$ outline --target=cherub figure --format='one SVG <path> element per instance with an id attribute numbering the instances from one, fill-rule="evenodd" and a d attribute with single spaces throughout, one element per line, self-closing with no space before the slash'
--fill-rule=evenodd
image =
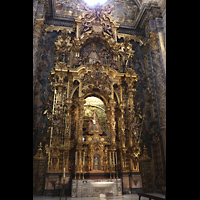
<path id="1" fill-rule="evenodd" d="M 108 15 L 109 14 L 111 13 L 111 8 L 109 4 L 106 9 Z"/>
<path id="2" fill-rule="evenodd" d="M 112 29 L 111 25 L 109 24 L 104 23 L 105 30 L 108 34 L 112 35 L 111 29 Z"/>
<path id="3" fill-rule="evenodd" d="M 103 7 L 104 11 L 104 14 L 111 14 L 111 13 L 114 9 L 110 7 L 110 5 L 106 6 Z"/>
<path id="4" fill-rule="evenodd" d="M 82 22 L 82 23 L 84 27 L 83 31 L 85 32 L 91 29 L 92 27 L 91 22 Z"/>
<path id="5" fill-rule="evenodd" d="M 92 11 L 92 7 L 91 7 L 86 4 L 85 3 L 84 9 L 87 11 Z"/>

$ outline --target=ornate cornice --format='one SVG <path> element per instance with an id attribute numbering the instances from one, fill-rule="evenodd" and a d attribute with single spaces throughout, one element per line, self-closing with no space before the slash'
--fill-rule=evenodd
<path id="1" fill-rule="evenodd" d="M 151 19 L 158 18 L 162 18 L 162 14 L 161 13 L 160 8 L 156 2 L 148 2 L 150 3 L 145 3 L 143 4 L 137 17 L 134 25 L 135 29 L 136 27 L 139 28 L 144 28 L 144 24 Z"/>

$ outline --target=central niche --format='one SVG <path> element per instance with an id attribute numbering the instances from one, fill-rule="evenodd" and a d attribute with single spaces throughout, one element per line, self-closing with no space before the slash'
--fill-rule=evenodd
<path id="1" fill-rule="evenodd" d="M 84 105 L 84 114 L 83 131 L 85 135 L 92 131 L 99 131 L 101 134 L 106 135 L 107 135 L 107 129 L 106 118 L 105 107 L 104 103 L 101 99 L 94 96 L 93 96 L 85 98 L 86 102 Z"/>
<path id="2" fill-rule="evenodd" d="M 81 51 L 80 56 L 80 64 L 92 64 L 97 62 L 97 61 L 101 63 L 102 64 L 108 64 L 112 61 L 112 57 L 109 52 L 105 45 L 100 42 L 97 40 L 93 41 L 91 41 L 84 46 Z"/>

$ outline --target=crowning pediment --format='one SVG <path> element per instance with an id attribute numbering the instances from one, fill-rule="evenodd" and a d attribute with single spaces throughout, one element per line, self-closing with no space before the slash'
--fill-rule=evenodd
<path id="1" fill-rule="evenodd" d="M 119 24 L 117 24 L 113 18 L 107 13 L 109 13 L 109 9 L 104 7 L 105 6 L 98 6 L 91 9 L 87 9 L 87 11 L 83 12 L 79 17 L 75 18 L 74 29 L 76 33 L 76 40 L 74 40 L 74 43 L 76 48 L 80 48 L 80 46 L 85 44 L 91 39 L 98 38 L 106 45 L 110 47 L 114 45 L 117 41 L 117 29 L 119 28 Z"/>
<path id="2" fill-rule="evenodd" d="M 89 9 L 84 12 L 80 16 L 75 19 L 74 24 L 74 31 L 76 34 L 76 36 L 72 38 L 71 34 L 66 30 L 62 30 L 62 34 L 58 35 L 58 39 L 54 42 L 55 46 L 55 54 L 54 58 L 55 64 L 62 62 L 66 63 L 68 69 L 78 68 L 80 66 L 85 65 L 89 65 L 94 64 L 98 62 L 105 67 L 109 67 L 121 73 L 125 72 L 127 68 L 132 68 L 133 63 L 132 62 L 134 55 L 134 51 L 129 37 L 125 37 L 123 42 L 118 43 L 117 38 L 119 25 L 115 21 L 109 14 L 109 8 L 105 8 L 104 6 L 98 6 L 93 9 Z"/>

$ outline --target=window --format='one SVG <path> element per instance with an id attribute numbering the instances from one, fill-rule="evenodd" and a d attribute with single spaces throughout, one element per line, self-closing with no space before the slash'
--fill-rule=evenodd
<path id="1" fill-rule="evenodd" d="M 103 4 L 108 0 L 84 0 L 89 6 L 93 6 L 99 3 L 100 4 L 102 5 Z"/>

